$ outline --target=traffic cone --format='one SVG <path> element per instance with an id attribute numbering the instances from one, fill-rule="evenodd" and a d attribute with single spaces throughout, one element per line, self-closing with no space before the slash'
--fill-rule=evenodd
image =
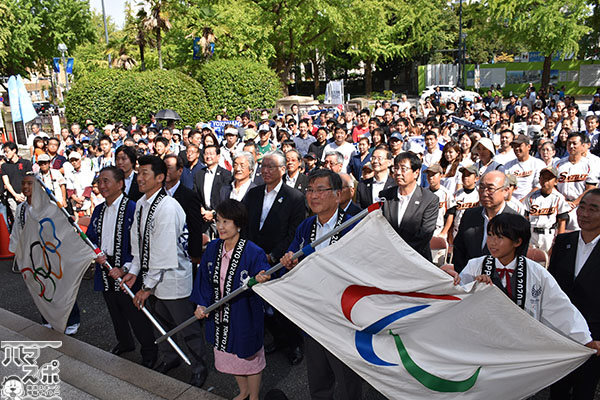
<path id="1" fill-rule="evenodd" d="M 9 244 L 10 236 L 4 217 L 0 214 L 0 259 L 9 259 L 14 257 L 14 254 L 9 251 Z"/>

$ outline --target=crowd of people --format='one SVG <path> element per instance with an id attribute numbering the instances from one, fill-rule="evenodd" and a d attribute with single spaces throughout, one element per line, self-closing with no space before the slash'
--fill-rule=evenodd
<path id="1" fill-rule="evenodd" d="M 557 92 L 546 94 L 530 86 L 522 100 L 512 95 L 507 103 L 491 90 L 481 101 L 466 98 L 444 102 L 437 90 L 425 104 L 413 105 L 404 95 L 398 103 L 378 102 L 374 108 L 309 109 L 301 113 L 299 105 L 275 115 L 264 109 L 254 122 L 247 111 L 219 131 L 204 122 L 178 130 L 172 121 L 164 126 L 151 115 L 148 124 L 141 124 L 133 115 L 129 125 L 115 123 L 98 130 L 91 119 L 62 129 L 60 137 L 49 137 L 34 123 L 27 143 L 31 160 L 20 158 L 15 142 L 4 143 L 1 171 L 6 198 L 4 215 L 15 233 L 24 222 L 32 191 L 28 171 L 35 171 L 63 205 L 82 222 L 89 216 L 88 235 L 104 252 L 96 259 L 95 290 L 102 291 L 114 325 L 117 343 L 111 352 L 118 354 L 134 350 L 139 340 L 144 365 L 165 373 L 181 363 L 178 356 L 166 342 L 157 349 L 150 324 L 138 310 L 147 303 L 167 331 L 195 314 L 201 322 L 188 326 L 181 334 L 192 358 L 192 384 L 202 387 L 207 375 L 202 336 L 215 347 L 215 369 L 235 376 L 241 393 L 236 399 L 257 399 L 267 354 L 282 350 L 294 366 L 306 358 L 309 390 L 313 399 L 332 399 L 336 384 L 345 399 L 361 399 L 362 381 L 355 373 L 276 310 L 248 292 L 213 313 L 205 313 L 206 307 L 235 290 L 253 275 L 261 282 L 277 278 L 263 273 L 279 261 L 289 270 L 297 265 L 292 252 L 325 235 L 372 203 L 383 201 L 383 215 L 411 248 L 455 277 L 456 283 L 475 280 L 496 284 L 519 305 L 513 286 L 520 284 L 514 271 L 530 270 L 549 292 L 541 304 L 523 306 L 531 315 L 577 341 L 596 349 L 600 338 L 599 313 L 592 283 L 599 282 L 600 224 L 600 157 L 599 130 L 600 94 L 595 94 L 590 109 L 581 111 L 573 98 Z M 553 398 L 560 399 L 572 388 L 576 399 L 592 399 L 600 376 L 600 367 L 595 357 L 553 387 Z M 525 257 L 531 247 L 551 255 L 549 265 L 541 267 Z M 430 249 L 433 236 L 451 245 L 452 253 Z M 119 289 L 119 277 L 137 293 L 133 302 Z M 80 320 L 75 306 L 66 333 L 75 332 Z M 564 245 L 567 231 L 571 258 L 555 250 L 555 242 Z M 348 229 L 320 246 L 336 242 Z M 273 339 L 264 344 L 265 327 Z M 116 267 L 110 271 L 100 266 L 107 262 Z M 555 309 L 571 310 L 566 317 Z"/>

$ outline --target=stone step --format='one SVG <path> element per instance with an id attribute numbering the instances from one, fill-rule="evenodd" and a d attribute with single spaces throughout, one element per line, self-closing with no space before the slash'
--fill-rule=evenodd
<path id="1" fill-rule="evenodd" d="M 59 375 L 61 382 L 61 399 L 85 400 L 90 399 L 106 399 L 151 400 L 156 399 L 179 400 L 217 400 L 222 398 L 213 394 L 114 355 L 91 345 L 42 326 L 34 322 L 6 310 L 0 308 L 0 341 L 62 341 L 62 345 L 59 349 L 43 348 L 37 362 L 38 366 L 53 360 L 59 360 Z M 25 372 L 12 363 L 4 367 L 0 361 L 0 387 L 4 378 L 10 375 L 24 376 Z M 5 359 L 5 351 L 2 349 L 1 360 Z"/>

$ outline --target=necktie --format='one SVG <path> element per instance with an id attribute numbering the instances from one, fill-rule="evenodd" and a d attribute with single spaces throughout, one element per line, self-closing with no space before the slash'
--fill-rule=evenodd
<path id="1" fill-rule="evenodd" d="M 510 298 L 512 299 L 511 277 L 514 271 L 515 270 L 504 268 L 496 268 L 497 273 L 498 272 L 500 279 L 506 278 L 506 286 L 507 292 Z"/>

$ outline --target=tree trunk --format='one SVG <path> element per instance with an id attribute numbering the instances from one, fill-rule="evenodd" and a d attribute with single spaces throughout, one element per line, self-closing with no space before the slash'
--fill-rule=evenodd
<path id="1" fill-rule="evenodd" d="M 372 92 L 372 61 L 370 60 L 365 60 L 365 93 L 368 98 Z"/>
<path id="2" fill-rule="evenodd" d="M 313 67 L 313 87 L 314 97 L 316 100 L 320 93 L 320 89 L 319 70 L 319 65 L 316 53 L 316 51 L 315 50 L 315 55 L 313 59 L 311 60 Z"/>
<path id="3" fill-rule="evenodd" d="M 162 57 L 161 44 L 161 33 L 159 28 L 157 31 L 157 47 L 159 63 L 159 69 L 163 69 Z"/>
<path id="4" fill-rule="evenodd" d="M 289 72 L 293 64 L 293 60 L 285 60 L 279 56 L 275 63 L 276 68 L 275 68 L 281 83 L 283 94 L 283 96 L 288 96 L 289 94 L 288 82 L 289 76 Z M 296 77 L 296 87 L 298 84 L 298 80 Z"/>
<path id="5" fill-rule="evenodd" d="M 145 71 L 145 65 L 144 48 L 145 46 L 141 44 L 139 46 L 140 53 L 141 67 L 141 71 Z"/>
<path id="6" fill-rule="evenodd" d="M 551 67 L 552 55 L 553 53 L 548 54 L 550 55 L 545 56 L 544 60 L 542 76 L 542 87 L 547 93 L 547 89 L 550 79 L 550 75 Z"/>

